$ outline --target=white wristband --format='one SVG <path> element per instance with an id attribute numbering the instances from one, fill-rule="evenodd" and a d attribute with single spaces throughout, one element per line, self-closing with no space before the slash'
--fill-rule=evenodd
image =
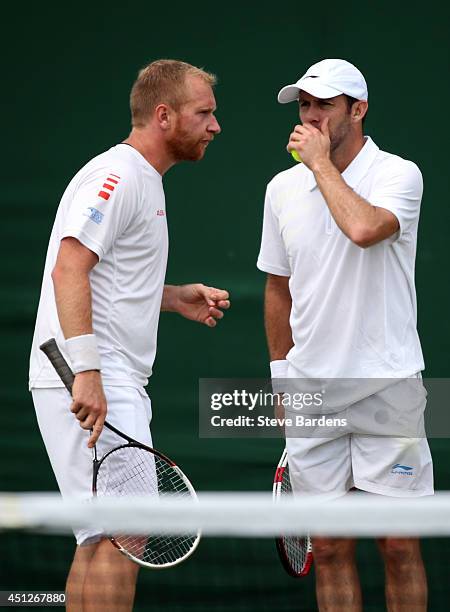
<path id="1" fill-rule="evenodd" d="M 275 360 L 270 362 L 270 366 L 272 382 L 272 389 L 274 393 L 284 393 L 287 389 L 287 381 L 285 382 L 281 379 L 286 379 L 288 375 L 288 368 L 289 362 L 286 360 Z"/>
<path id="2" fill-rule="evenodd" d="M 80 372 L 91 370 L 100 370 L 100 357 L 98 352 L 96 335 L 92 334 L 84 335 L 73 337 L 66 340 L 66 348 L 71 364 L 73 373 L 76 374 Z"/>

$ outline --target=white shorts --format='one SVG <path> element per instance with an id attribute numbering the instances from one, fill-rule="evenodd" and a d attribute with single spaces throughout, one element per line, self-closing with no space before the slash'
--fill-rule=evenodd
<path id="1" fill-rule="evenodd" d="M 426 391 L 421 392 L 422 383 L 410 385 L 407 378 L 403 384 L 393 386 L 360 401 L 343 411 L 324 415 L 339 422 L 345 418 L 351 425 L 325 428 L 316 427 L 310 436 L 286 437 L 286 443 L 292 488 L 296 495 L 309 494 L 326 494 L 336 498 L 344 495 L 353 487 L 372 493 L 395 497 L 414 497 L 434 494 L 432 457 L 425 435 L 402 433 L 421 430 L 423 425 L 423 413 L 426 403 Z M 411 401 L 404 403 L 405 393 L 415 394 Z M 408 406 L 412 406 L 408 414 Z"/>
<path id="2" fill-rule="evenodd" d="M 91 433 L 81 428 L 78 421 L 70 410 L 72 400 L 66 388 L 34 388 L 32 392 L 38 423 L 59 488 L 63 497 L 87 500 L 92 499 L 93 451 L 86 446 Z M 131 387 L 105 386 L 104 389 L 107 402 L 107 419 L 110 424 L 142 443 L 153 446 L 149 426 L 152 414 L 150 398 L 138 389 Z M 96 446 L 98 458 L 111 448 L 126 441 L 104 427 Z M 87 529 L 73 529 L 78 545 L 89 544 L 99 540 L 104 535 L 99 530 Z"/>

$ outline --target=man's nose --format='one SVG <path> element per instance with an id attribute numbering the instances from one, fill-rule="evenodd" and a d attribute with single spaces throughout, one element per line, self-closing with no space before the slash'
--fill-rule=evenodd
<path id="1" fill-rule="evenodd" d="M 215 116 L 213 119 L 211 123 L 208 127 L 208 131 L 215 133 L 213 134 L 218 134 L 221 132 L 221 128 Z"/>
<path id="2" fill-rule="evenodd" d="M 300 116 L 302 123 L 309 123 L 315 126 L 320 125 L 321 121 L 319 109 L 313 107 L 309 107 L 309 108 L 301 111 Z"/>

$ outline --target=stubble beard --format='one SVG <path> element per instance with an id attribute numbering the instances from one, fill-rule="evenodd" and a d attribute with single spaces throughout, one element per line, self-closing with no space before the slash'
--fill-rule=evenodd
<path id="1" fill-rule="evenodd" d="M 168 149 L 172 156 L 177 162 L 186 161 L 199 161 L 204 157 L 205 148 L 200 140 L 192 138 L 188 131 L 182 129 L 178 129 L 174 135 L 167 143 Z"/>
<path id="2" fill-rule="evenodd" d="M 334 155 L 347 139 L 351 132 L 351 123 L 349 119 L 345 118 L 336 128 L 332 134 L 330 134 L 330 152 Z"/>

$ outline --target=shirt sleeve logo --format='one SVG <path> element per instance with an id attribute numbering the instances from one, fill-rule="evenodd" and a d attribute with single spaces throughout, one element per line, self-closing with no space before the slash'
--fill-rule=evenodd
<path id="1" fill-rule="evenodd" d="M 89 206 L 83 214 L 89 218 L 92 221 L 98 225 L 100 225 L 102 222 L 104 216 L 105 215 L 95 208 Z"/>
<path id="2" fill-rule="evenodd" d="M 101 189 L 97 195 L 107 201 L 114 190 L 116 185 L 120 182 L 120 176 L 110 173 L 105 181 Z"/>

